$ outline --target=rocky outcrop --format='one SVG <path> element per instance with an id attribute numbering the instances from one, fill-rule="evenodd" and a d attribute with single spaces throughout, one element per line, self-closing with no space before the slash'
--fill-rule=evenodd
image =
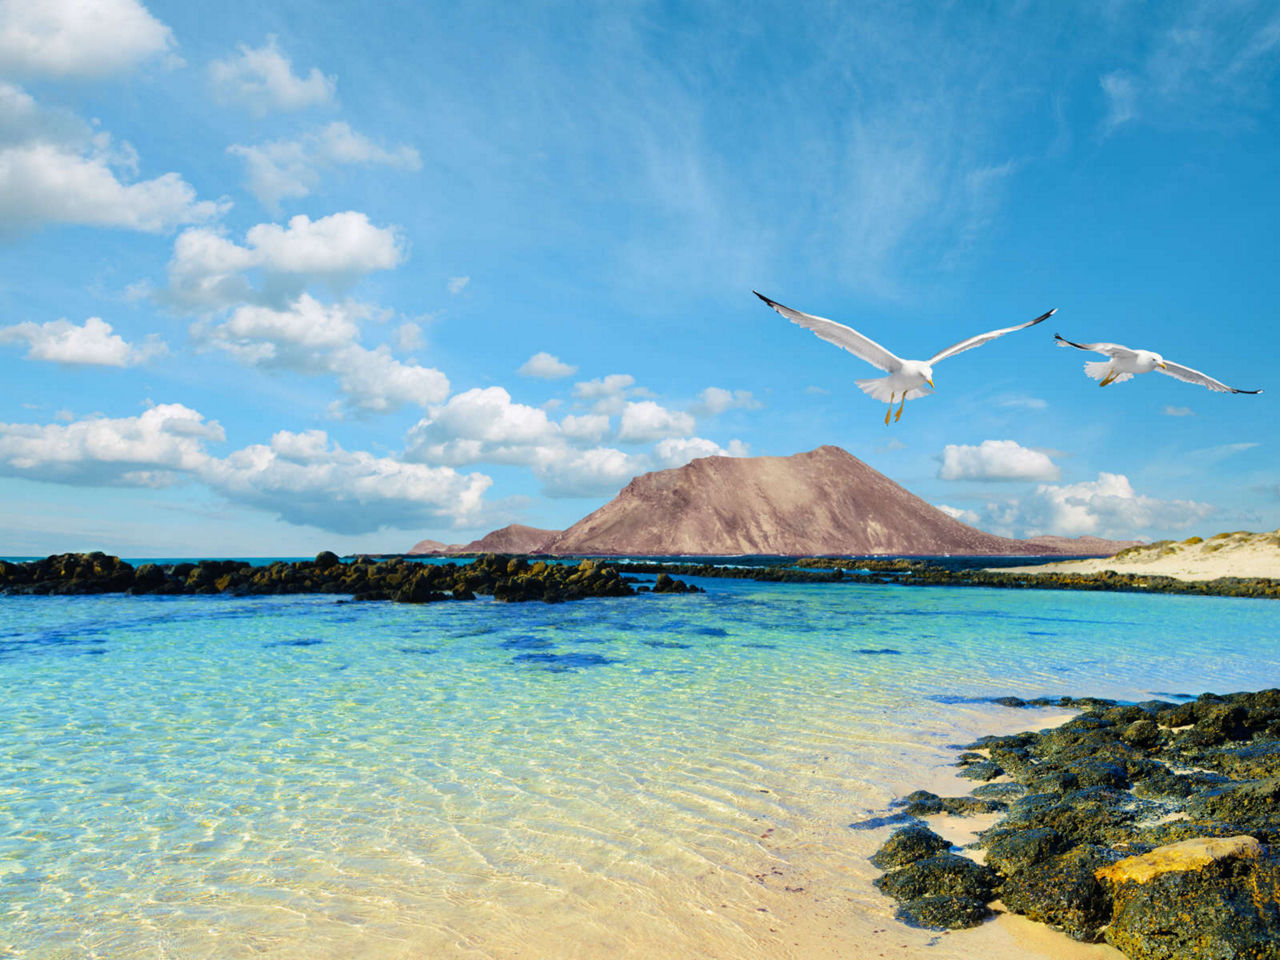
<path id="1" fill-rule="evenodd" d="M 408 555 L 440 555 L 449 552 L 452 548 L 440 541 L 429 539 L 424 539 L 415 544 L 408 552 Z"/>
<path id="2" fill-rule="evenodd" d="M 953 519 L 840 448 L 825 446 L 793 456 L 744 458 L 712 457 L 697 459 L 682 467 L 650 473 L 635 478 L 616 498 L 541 546 L 546 553 L 574 555 L 832 555 L 913 554 L 1028 555 L 1045 553 L 1044 547 L 990 535 Z"/>
<path id="3" fill-rule="evenodd" d="M 362 557 L 344 564 L 336 554 L 325 550 L 312 561 L 278 562 L 258 567 L 239 561 L 207 561 L 161 565 L 146 563 L 136 568 L 121 559 L 100 553 L 56 555 L 27 563 L 0 562 L 0 593 L 39 595 L 69 595 L 125 592 L 133 594 L 227 594 L 241 596 L 289 594 L 347 594 L 358 600 L 424 603 L 448 600 L 471 600 L 482 594 L 504 602 L 536 601 L 557 602 L 586 598 L 631 596 L 637 592 L 615 567 L 587 559 L 576 565 L 540 562 L 531 564 L 526 558 L 488 554 L 465 565 L 420 563 L 397 558 L 378 562 Z M 653 585 L 639 588 L 657 593 L 700 592 L 698 588 L 662 574 Z"/>
<path id="4" fill-rule="evenodd" d="M 542 553 L 541 546 L 561 532 L 557 530 L 536 528 L 519 524 L 512 524 L 493 531 L 483 537 L 465 544 L 445 544 L 439 541 L 429 539 L 420 541 L 411 548 L 407 555 L 467 555 L 491 553 L 518 554 L 528 555 Z"/>
<path id="5" fill-rule="evenodd" d="M 877 865 L 893 868 L 876 885 L 902 903 L 899 918 L 918 925 L 952 929 L 981 922 L 987 904 L 997 893 L 1007 910 L 1056 927 L 1078 941 L 1105 940 L 1134 960 L 1197 960 L 1217 958 L 1280 959 L 1280 689 L 1201 697 L 1191 702 L 1123 704 L 1094 699 L 1058 701 L 1084 710 L 1080 715 L 1052 730 L 984 738 L 965 747 L 958 763 L 968 768 L 990 764 L 999 770 L 997 778 L 974 793 L 1009 787 L 1007 815 L 979 835 L 990 875 L 948 860 L 947 869 L 919 867 L 955 854 L 936 854 L 901 865 L 904 857 L 929 850 L 930 831 L 917 823 L 899 830 L 872 859 Z M 919 790 L 902 800 L 903 813 L 924 816 L 956 807 Z M 1023 701 L 1007 697 L 1000 702 L 1017 709 Z"/>

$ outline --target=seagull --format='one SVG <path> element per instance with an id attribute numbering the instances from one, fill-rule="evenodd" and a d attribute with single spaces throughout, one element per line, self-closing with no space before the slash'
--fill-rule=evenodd
<path id="1" fill-rule="evenodd" d="M 850 352 L 887 373 L 885 377 L 856 380 L 857 385 L 870 396 L 890 405 L 885 415 L 885 425 L 889 424 L 894 401 L 901 399 L 893 422 L 900 418 L 906 400 L 928 395 L 933 389 L 933 365 L 944 359 L 982 345 L 1003 335 L 1041 323 L 1057 312 L 1055 308 L 1028 322 L 983 333 L 959 342 L 937 353 L 927 361 L 907 360 L 898 357 L 874 341 L 845 325 L 787 307 L 753 291 L 766 304 L 791 321 L 814 332 L 817 336 Z"/>
<path id="2" fill-rule="evenodd" d="M 1231 387 L 1199 371 L 1164 359 L 1160 354 L 1141 349 L 1133 349 L 1114 343 L 1075 343 L 1055 333 L 1055 339 L 1060 347 L 1070 347 L 1099 353 L 1110 358 L 1108 361 L 1089 361 L 1084 364 L 1084 370 L 1089 377 L 1100 381 L 1101 387 L 1131 379 L 1136 374 L 1145 374 L 1157 368 L 1160 372 L 1176 379 L 1202 386 L 1214 391 L 1237 394 L 1261 394 L 1263 390 L 1243 390 Z"/>

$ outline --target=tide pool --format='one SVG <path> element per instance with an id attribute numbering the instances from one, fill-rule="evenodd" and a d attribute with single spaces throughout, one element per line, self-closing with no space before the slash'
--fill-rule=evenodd
<path id="1" fill-rule="evenodd" d="M 1012 710 L 977 701 L 984 697 L 1089 694 L 1133 700 L 1280 685 L 1280 638 L 1274 602 L 1223 598 L 847 585 L 777 585 L 707 579 L 708 594 L 537 604 L 346 604 L 329 597 L 0 597 L 0 955 L 26 958 L 673 957 L 973 956 L 1013 948 L 1005 927 L 944 936 L 897 926 L 865 859 L 887 832 L 848 826 L 882 814 L 897 795 L 951 779 L 949 745 L 988 732 L 1042 726 L 1061 712 Z"/>

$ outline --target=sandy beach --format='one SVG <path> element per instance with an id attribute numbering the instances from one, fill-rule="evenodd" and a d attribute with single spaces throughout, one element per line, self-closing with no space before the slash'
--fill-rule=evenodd
<path id="1" fill-rule="evenodd" d="M 1044 574 L 1093 574 L 1109 571 L 1121 574 L 1164 576 L 1190 581 L 1208 581 L 1226 577 L 1280 579 L 1280 530 L 1268 533 L 1232 532 L 1218 534 L 1207 539 L 1192 537 L 1183 541 L 1163 541 L 1141 547 L 1130 548 L 1110 557 L 1001 568 L 1001 572 Z"/>

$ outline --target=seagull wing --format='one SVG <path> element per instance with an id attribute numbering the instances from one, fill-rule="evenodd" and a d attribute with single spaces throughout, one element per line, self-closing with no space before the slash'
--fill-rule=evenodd
<path id="1" fill-rule="evenodd" d="M 1044 321 L 1057 312 L 1055 308 L 1031 321 L 1017 325 L 991 331 L 971 337 L 955 344 L 935 354 L 928 362 L 930 366 L 940 361 L 973 348 L 980 346 L 1003 335 L 1035 325 Z"/>
<path id="2" fill-rule="evenodd" d="M 1067 340 L 1055 332 L 1055 338 L 1059 347 L 1069 346 L 1084 350 L 1096 352 L 1117 359 L 1136 356 L 1136 352 L 1130 348 L 1115 343 L 1103 342 L 1082 344 Z"/>
<path id="3" fill-rule="evenodd" d="M 780 314 L 795 323 L 812 331 L 819 337 L 852 353 L 876 367 L 889 373 L 897 372 L 902 366 L 901 359 L 871 339 L 844 325 L 827 319 L 807 314 L 780 304 L 754 291 L 753 293 Z"/>
<path id="4" fill-rule="evenodd" d="M 1236 394 L 1260 394 L 1262 390 L 1242 390 L 1231 387 L 1197 370 L 1166 360 L 1164 367 L 1156 367 L 1156 371 L 1180 380 L 1202 386 L 1217 392 L 1226 392 Z"/>

